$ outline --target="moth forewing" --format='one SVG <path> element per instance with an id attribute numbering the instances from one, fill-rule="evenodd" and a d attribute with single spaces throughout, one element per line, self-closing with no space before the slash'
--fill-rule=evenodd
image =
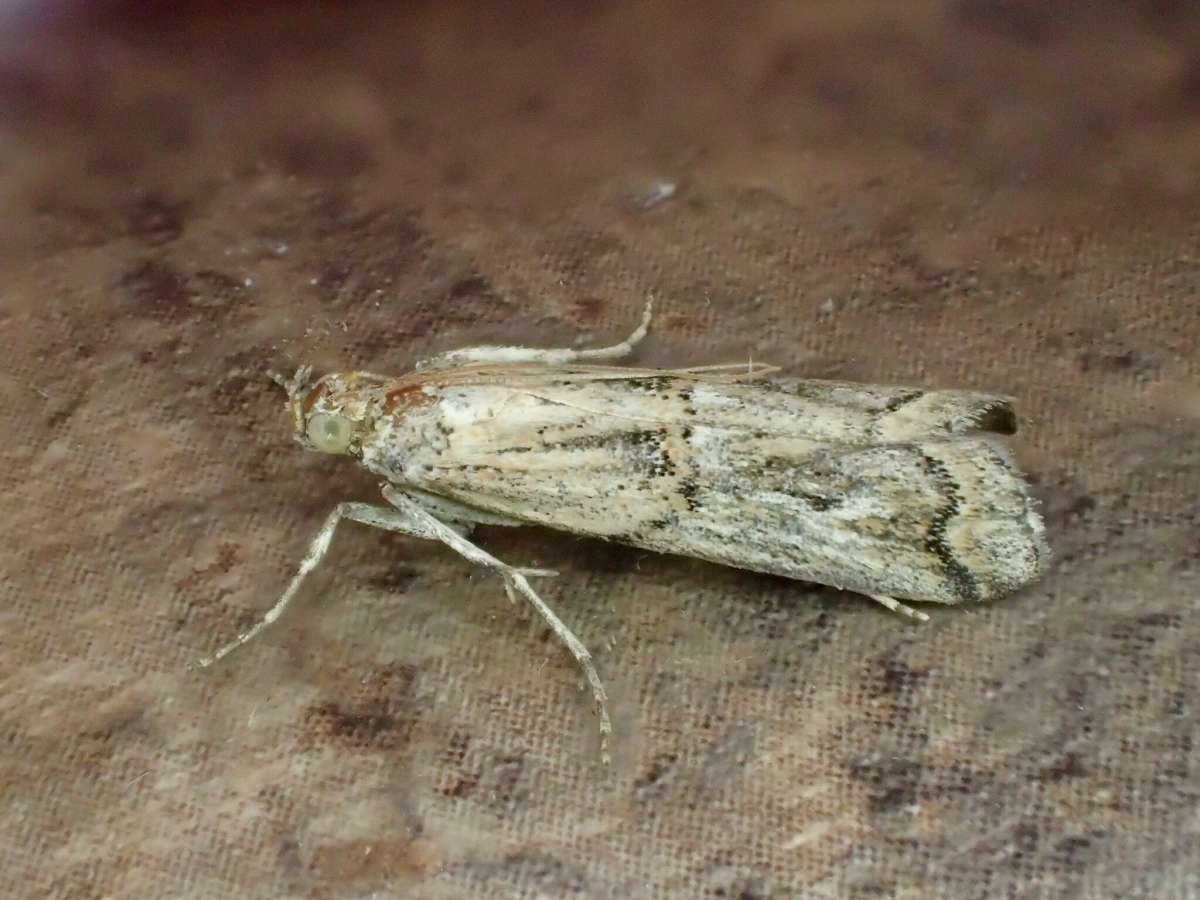
<path id="1" fill-rule="evenodd" d="M 542 350 L 514 347 L 470 348 L 443 354 L 409 375 L 393 378 L 359 373 L 327 375 L 309 386 L 307 371 L 284 381 L 299 441 L 311 449 L 351 455 L 384 480 L 385 508 L 344 502 L 330 515 L 284 596 L 260 624 L 217 653 L 210 662 L 243 643 L 281 614 L 307 572 L 319 564 L 342 517 L 446 544 L 470 560 L 498 572 L 509 594 L 524 595 L 568 648 L 586 675 L 599 711 L 602 738 L 611 731 L 604 689 L 587 650 L 532 589 L 527 577 L 554 573 L 503 564 L 466 538 L 474 524 L 530 524 L 857 591 L 892 609 L 926 619 L 900 600 L 949 604 L 993 599 L 1029 583 L 1044 569 L 1049 554 L 1035 500 L 996 436 L 1016 430 L 1011 404 L 1003 397 L 964 391 L 939 391 L 796 379 L 765 380 L 772 366 L 723 366 L 664 370 L 581 363 L 622 357 L 645 335 L 650 307 L 640 327 L 626 342 L 595 350 Z"/>
<path id="2" fill-rule="evenodd" d="M 503 517 L 656 550 L 900 599 L 944 603 L 993 599 L 1035 576 L 1046 556 L 1039 518 L 1023 480 L 992 440 L 949 424 L 970 408 L 982 420 L 1007 402 L 977 395 L 943 394 L 928 405 L 943 417 L 925 440 L 883 438 L 880 433 L 920 434 L 920 426 L 884 400 L 879 412 L 821 398 L 821 383 L 806 383 L 804 393 L 775 386 L 706 381 L 659 373 L 652 378 L 512 384 L 493 383 L 425 389 L 436 398 L 401 411 L 379 440 L 364 443 L 363 463 L 392 483 L 408 485 Z"/>

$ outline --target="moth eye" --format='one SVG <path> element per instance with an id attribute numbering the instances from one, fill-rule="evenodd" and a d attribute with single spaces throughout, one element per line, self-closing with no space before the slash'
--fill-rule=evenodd
<path id="1" fill-rule="evenodd" d="M 348 419 L 333 414 L 317 413 L 310 418 L 306 428 L 307 437 L 316 449 L 322 452 L 340 454 L 347 452 L 353 433 L 352 425 Z"/>

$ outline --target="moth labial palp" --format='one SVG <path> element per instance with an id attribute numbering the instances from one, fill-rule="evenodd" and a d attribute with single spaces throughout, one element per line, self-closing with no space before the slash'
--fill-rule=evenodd
<path id="1" fill-rule="evenodd" d="M 1007 398 L 967 391 L 940 391 L 778 377 L 776 368 L 754 363 L 677 369 L 637 368 L 605 364 L 628 355 L 647 332 L 651 310 L 650 303 L 631 337 L 613 346 L 584 350 L 489 346 L 443 352 L 399 378 L 359 372 L 328 374 L 312 382 L 310 369 L 278 381 L 286 390 L 297 441 L 310 450 L 350 456 L 381 478 L 387 507 L 342 502 L 327 518 L 285 593 L 259 624 L 201 663 L 207 666 L 275 622 L 328 550 L 337 525 L 343 518 L 441 543 L 500 576 L 508 596 L 525 598 L 572 654 L 591 688 L 600 720 L 603 758 L 607 760 L 611 723 L 605 690 L 588 650 L 533 589 L 527 579 L 555 573 L 512 566 L 492 556 L 467 538 L 475 524 L 534 525 L 855 591 L 913 619 L 929 618 L 901 601 L 951 604 L 989 601 L 1026 585 L 1044 570 L 1049 554 L 1036 501 L 997 436 L 1012 432 L 1015 418 Z"/>

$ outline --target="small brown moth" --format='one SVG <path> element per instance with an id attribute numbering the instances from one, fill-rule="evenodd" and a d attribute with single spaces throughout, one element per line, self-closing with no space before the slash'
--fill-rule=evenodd
<path id="1" fill-rule="evenodd" d="M 212 664 L 279 618 L 307 575 L 321 562 L 342 519 L 443 543 L 500 577 L 507 593 L 525 597 L 572 653 L 588 680 L 599 712 L 605 758 L 611 725 L 604 688 L 587 649 L 530 586 L 529 579 L 556 573 L 505 564 L 467 539 L 474 525 L 534 525 L 860 592 L 892 610 L 926 619 L 900 600 L 948 604 L 989 601 L 1026 585 L 1044 570 L 1049 554 L 1036 502 L 997 436 L 1016 430 L 1010 400 L 989 394 L 780 378 L 767 366 L 724 366 L 663 370 L 596 364 L 621 358 L 645 335 L 651 317 L 649 304 L 640 327 L 619 345 L 589 350 L 477 347 L 444 353 L 397 378 L 364 373 L 330 374 L 311 382 L 308 367 L 283 380 L 297 441 L 310 450 L 349 456 L 383 479 L 384 506 L 345 501 L 331 511 L 284 594 L 261 622 L 201 664 Z"/>

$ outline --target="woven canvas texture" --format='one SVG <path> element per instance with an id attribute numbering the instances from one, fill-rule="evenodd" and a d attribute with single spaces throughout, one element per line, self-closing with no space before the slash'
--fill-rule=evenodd
<path id="1" fill-rule="evenodd" d="M 11 4 L 0 37 L 0 497 L 0 894 L 5 897 L 856 898 L 1199 897 L 1200 487 L 1200 16 L 1190 4 L 995 0 L 727 4 L 694 2 L 212 6 Z M 799 376 L 998 391 L 1015 397 L 1021 420 L 1012 447 L 1040 496 L 1056 558 L 1045 579 L 991 607 L 937 609 L 919 626 L 852 594 L 532 529 L 480 528 L 475 539 L 503 561 L 559 569 L 542 594 L 591 649 L 613 697 L 615 762 L 599 767 L 595 719 L 575 665 L 528 608 L 509 605 L 499 583 L 442 547 L 348 524 L 285 618 L 210 671 L 186 667 L 256 621 L 277 598 L 334 503 L 378 498 L 378 483 L 351 462 L 299 449 L 269 369 L 405 371 L 423 354 L 476 343 L 603 344 L 627 335 L 651 293 L 658 317 L 634 361 L 647 366 L 769 361 Z"/>

